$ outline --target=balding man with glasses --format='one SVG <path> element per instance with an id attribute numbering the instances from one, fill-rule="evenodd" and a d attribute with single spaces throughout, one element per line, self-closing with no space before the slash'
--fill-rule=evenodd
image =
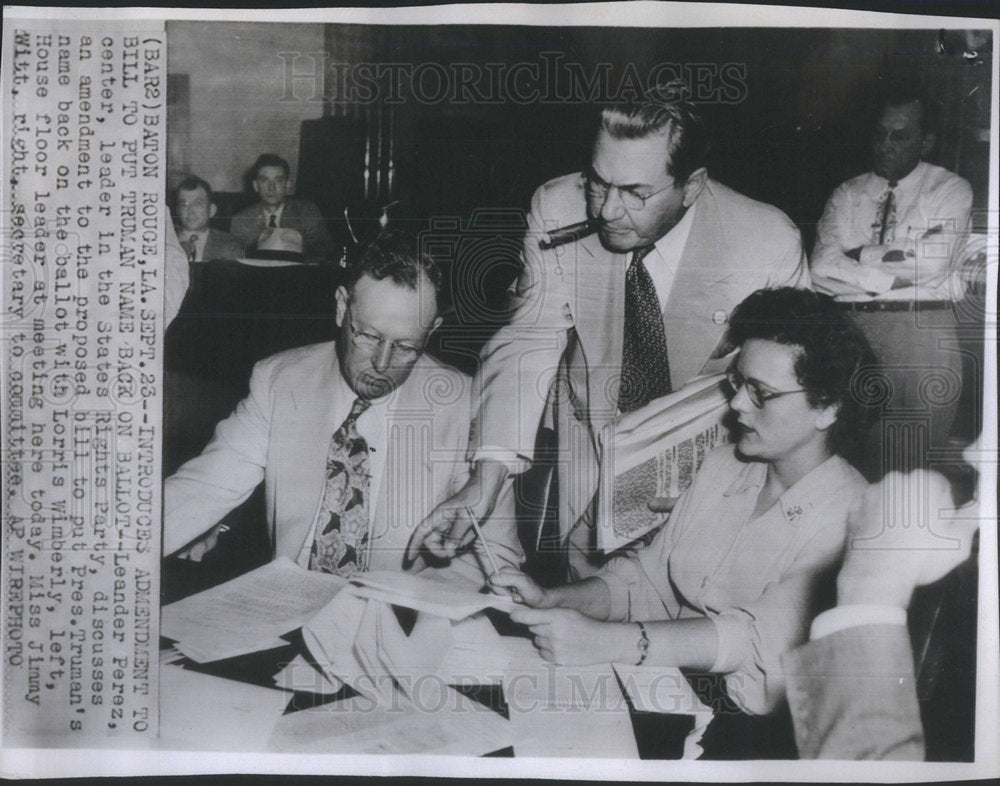
<path id="1" fill-rule="evenodd" d="M 471 482 L 424 523 L 427 548 L 439 554 L 453 553 L 455 538 L 466 531 L 469 506 L 478 518 L 490 517 L 489 527 L 510 528 L 513 512 L 510 476 L 526 470 L 533 462 L 540 423 L 556 431 L 560 541 L 569 558 L 570 577 L 594 573 L 594 496 L 598 483 L 596 436 L 604 424 L 682 386 L 700 372 L 721 343 L 730 310 L 760 286 L 809 285 L 798 229 L 780 210 L 745 197 L 709 178 L 705 167 L 708 145 L 704 122 L 684 98 L 685 86 L 674 83 L 654 87 L 642 100 L 608 107 L 601 111 L 589 168 L 545 183 L 534 195 L 524 250 L 524 268 L 511 294 L 512 320 L 485 346 L 476 385 L 480 398 Z M 569 243 L 544 249 L 552 230 L 587 222 Z"/>
<path id="2" fill-rule="evenodd" d="M 461 488 L 469 476 L 466 458 L 470 426 L 470 378 L 424 353 L 427 338 L 441 324 L 438 301 L 442 278 L 436 263 L 418 251 L 415 237 L 387 231 L 374 240 L 336 294 L 337 340 L 282 352 L 256 364 L 250 383 L 250 394 L 217 429 L 205 452 L 183 465 L 165 484 L 164 554 L 199 559 L 216 544 L 218 521 L 248 498 L 259 483 L 264 481 L 268 522 L 275 557 L 286 557 L 309 569 L 348 576 L 369 570 L 417 570 L 427 565 L 425 558 L 408 559 L 405 548 L 417 524 L 439 503 Z M 453 562 L 449 575 L 482 587 L 486 574 L 477 563 L 478 552 L 468 552 Z M 505 564 L 516 564 L 522 555 L 515 535 L 491 543 L 491 553 Z"/>

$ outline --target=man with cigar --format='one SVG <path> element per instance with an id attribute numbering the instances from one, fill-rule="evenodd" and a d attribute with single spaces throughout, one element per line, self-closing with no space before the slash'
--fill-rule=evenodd
<path id="1" fill-rule="evenodd" d="M 593 510 L 597 479 L 596 435 L 607 422 L 676 389 L 700 372 L 721 343 L 730 310 L 751 292 L 768 285 L 809 285 L 799 233 L 790 220 L 775 208 L 750 199 L 709 178 L 705 164 L 709 144 L 702 119 L 683 98 L 684 85 L 673 83 L 654 87 L 644 99 L 605 108 L 600 116 L 590 165 L 585 172 L 559 177 L 541 186 L 534 194 L 524 249 L 524 267 L 511 293 L 512 319 L 484 348 L 476 384 L 481 397 L 472 449 L 475 470 L 466 486 L 424 521 L 417 535 L 434 554 L 452 554 L 468 536 L 467 505 L 479 519 L 490 518 L 489 527 L 514 528 L 511 475 L 524 471 L 532 462 L 540 423 L 556 430 L 560 538 L 568 553 L 571 578 L 595 572 Z M 597 233 L 543 250 L 538 241 L 552 242 L 551 230 L 590 220 Z"/>

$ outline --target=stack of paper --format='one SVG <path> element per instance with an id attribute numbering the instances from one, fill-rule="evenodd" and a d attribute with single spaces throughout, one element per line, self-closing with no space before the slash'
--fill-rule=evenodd
<path id="1" fill-rule="evenodd" d="M 165 666 L 160 669 L 160 734 L 155 747 L 162 749 L 193 750 L 233 750 L 262 751 L 275 725 L 288 703 L 288 695 L 283 692 L 199 673 L 176 666 Z"/>
<path id="2" fill-rule="evenodd" d="M 278 720 L 267 747 L 274 751 L 353 754 L 442 754 L 478 756 L 510 746 L 513 741 L 511 724 L 502 716 L 448 688 L 438 701 L 420 703 L 403 700 L 394 707 L 375 706 L 361 698 L 350 699 L 287 715 Z"/>
<path id="3" fill-rule="evenodd" d="M 301 626 L 329 602 L 347 582 L 341 577 L 303 569 L 287 558 L 279 558 L 271 563 L 223 584 L 163 607 L 161 619 L 161 635 L 175 641 L 178 650 L 197 662 L 213 661 L 282 646 L 287 643 L 278 637 Z"/>

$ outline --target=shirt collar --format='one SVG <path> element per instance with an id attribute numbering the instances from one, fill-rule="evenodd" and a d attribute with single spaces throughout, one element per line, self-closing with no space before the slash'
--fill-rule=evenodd
<path id="1" fill-rule="evenodd" d="M 815 468 L 782 494 L 776 503 L 780 508 L 783 516 L 787 523 L 797 525 L 807 518 L 806 514 L 814 507 L 815 501 L 823 499 L 841 484 L 850 468 L 846 461 L 835 454 Z M 747 462 L 743 469 L 724 494 L 729 496 L 762 488 L 766 478 L 766 462 Z"/>
<path id="2" fill-rule="evenodd" d="M 662 258 L 667 259 L 674 257 L 679 258 L 686 244 L 693 222 L 697 204 L 697 200 L 686 210 L 684 215 L 678 223 L 654 244 L 654 248 Z"/>
<path id="3" fill-rule="evenodd" d="M 900 180 L 895 187 L 896 192 L 906 192 L 914 189 L 922 178 L 927 165 L 924 161 L 920 161 L 914 169 Z M 868 191 L 876 199 L 880 197 L 888 188 L 889 184 L 888 180 L 871 171 L 868 186 Z"/>
<path id="4" fill-rule="evenodd" d="M 284 201 L 277 209 L 272 210 L 262 205 L 261 206 L 261 215 L 267 223 L 271 215 L 275 215 L 280 222 L 285 204 Z"/>
<path id="5" fill-rule="evenodd" d="M 408 396 L 408 389 L 415 375 L 419 374 L 426 361 L 422 355 L 416 362 L 409 376 L 399 387 L 380 397 L 371 400 L 371 405 L 368 411 L 387 412 L 396 401 L 398 396 Z M 347 401 L 348 408 L 358 396 L 350 387 L 339 370 L 339 361 L 334 350 L 333 361 L 337 372 L 334 376 L 334 400 Z"/>

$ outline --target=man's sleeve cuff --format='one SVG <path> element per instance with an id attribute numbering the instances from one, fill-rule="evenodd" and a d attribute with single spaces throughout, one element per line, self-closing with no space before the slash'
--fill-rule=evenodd
<path id="1" fill-rule="evenodd" d="M 850 604 L 852 605 L 837 606 L 822 613 L 813 620 L 810 631 L 810 640 L 815 640 L 851 627 L 881 624 L 906 625 L 907 617 L 906 610 L 897 606 L 874 604 Z"/>
<path id="2" fill-rule="evenodd" d="M 483 460 L 493 460 L 506 465 L 509 475 L 521 474 L 529 468 L 531 464 L 530 460 L 509 449 L 492 446 L 483 446 L 475 451 L 470 458 L 472 462 Z"/>

